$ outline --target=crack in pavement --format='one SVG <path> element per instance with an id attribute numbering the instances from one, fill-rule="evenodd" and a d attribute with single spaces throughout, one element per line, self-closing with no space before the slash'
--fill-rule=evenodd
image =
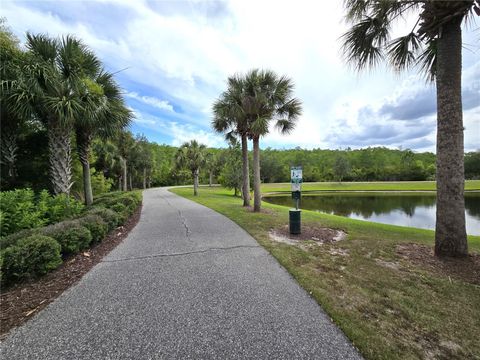
<path id="1" fill-rule="evenodd" d="M 245 248 L 262 248 L 258 245 L 236 245 L 238 246 L 224 247 L 214 247 L 200 250 L 196 250 L 187 252 L 183 252 L 166 254 L 157 254 L 141 256 L 126 258 L 106 260 L 100 261 L 103 263 L 109 263 L 127 261 L 140 260 L 161 257 L 172 257 L 189 255 L 196 254 L 206 253 L 212 251 L 225 251 L 238 249 Z"/>
<path id="2" fill-rule="evenodd" d="M 185 235 L 187 239 L 187 240 L 191 240 L 190 238 L 190 234 L 191 232 L 187 224 L 187 219 L 184 217 L 182 212 L 176 207 L 172 205 L 166 197 L 162 196 L 160 196 L 169 206 L 178 211 L 178 214 L 182 224 L 185 229 Z"/>

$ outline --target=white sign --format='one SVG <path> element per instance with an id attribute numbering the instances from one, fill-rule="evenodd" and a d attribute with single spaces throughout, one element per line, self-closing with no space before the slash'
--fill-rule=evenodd
<path id="1" fill-rule="evenodd" d="M 301 185 L 303 181 L 302 172 L 302 167 L 291 167 L 291 183 L 292 191 L 301 191 Z"/>

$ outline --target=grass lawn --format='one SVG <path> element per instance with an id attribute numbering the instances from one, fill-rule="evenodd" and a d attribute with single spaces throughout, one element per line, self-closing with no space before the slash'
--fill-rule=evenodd
<path id="1" fill-rule="evenodd" d="M 355 191 L 359 190 L 368 191 L 435 191 L 435 181 L 404 181 L 402 182 L 322 182 L 302 183 L 302 191 Z M 291 187 L 290 183 L 276 183 L 274 184 L 262 184 L 262 192 L 291 192 Z M 465 190 L 469 191 L 474 190 L 480 190 L 480 180 L 467 180 L 465 183 Z"/>
<path id="2" fill-rule="evenodd" d="M 232 192 L 222 188 L 207 188 L 201 187 L 198 197 L 193 197 L 192 188 L 176 188 L 171 191 L 218 211 L 239 224 L 273 255 L 318 302 L 335 322 L 368 359 L 480 359 L 480 281 L 466 280 L 456 269 L 464 269 L 463 273 L 468 272 L 474 264 L 473 259 L 448 264 L 434 259 L 428 252 L 433 243 L 434 235 L 432 231 L 366 222 L 309 211 L 302 211 L 303 226 L 322 226 L 347 231 L 348 239 L 333 243 L 300 247 L 271 241 L 268 234 L 269 230 L 288 224 L 288 208 L 263 202 L 263 213 L 254 213 L 242 207 L 241 199 L 232 196 Z M 405 257 L 397 251 L 399 246 L 412 243 L 425 253 L 426 262 Z M 469 236 L 469 248 L 471 252 L 480 252 L 480 237 Z M 289 184 L 266 184 L 263 191 L 289 190 Z M 322 186 L 330 186 L 331 190 L 340 184 L 317 183 L 303 185 L 317 189 Z M 373 183 L 349 184 L 350 189 L 366 190 L 358 187 L 367 186 L 372 189 Z M 376 183 L 375 190 L 385 190 L 388 184 Z M 431 183 L 414 183 L 423 186 L 432 186 Z M 410 187 L 409 183 L 401 183 L 403 187 Z M 471 185 L 479 188 L 480 181 Z"/>

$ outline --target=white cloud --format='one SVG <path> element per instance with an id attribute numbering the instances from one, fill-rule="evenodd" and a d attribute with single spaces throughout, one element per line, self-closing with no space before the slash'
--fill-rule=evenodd
<path id="1" fill-rule="evenodd" d="M 152 5 L 144 1 L 120 1 L 104 0 L 100 2 L 116 10 L 122 9 L 128 13 L 109 33 L 115 35 L 109 36 L 95 28 L 95 11 L 89 12 L 89 20 L 79 21 L 74 12 L 62 17 L 53 6 L 47 11 L 34 8 L 34 3 L 2 2 L 2 13 L 18 35 L 28 30 L 58 34 L 74 33 L 81 38 L 99 54 L 111 71 L 127 69 L 121 73 L 127 84 L 135 84 L 134 89 L 127 89 L 127 96 L 162 111 L 175 112 L 172 103 L 182 108 L 172 129 L 176 145 L 195 135 L 210 145 L 221 142 L 221 138 L 209 131 L 211 103 L 224 89 L 227 76 L 256 67 L 270 68 L 278 73 L 290 76 L 296 84 L 295 95 L 303 101 L 304 113 L 291 135 L 283 136 L 274 131 L 261 141 L 265 146 L 286 147 L 345 147 L 347 142 L 360 144 L 366 132 L 395 126 L 388 118 L 379 116 L 373 117 L 366 123 L 359 123 L 357 110 L 368 107 L 378 110 L 383 103 L 392 102 L 406 89 L 426 87 L 424 80 L 413 73 L 397 74 L 382 67 L 357 76 L 342 60 L 339 37 L 346 29 L 341 1 L 308 1 L 284 2 L 237 0 L 225 2 L 156 2 Z M 471 119 L 477 113 L 470 111 L 465 115 L 466 127 L 466 142 L 473 143 L 479 123 Z M 159 122 L 144 115 L 135 122 L 153 127 Z M 142 85 L 149 88 L 148 94 L 159 94 L 168 100 L 142 94 Z M 411 18 L 399 24 L 401 28 L 411 28 Z M 84 7 L 95 6 L 96 2 L 86 2 Z M 368 146 L 371 142 L 365 141 L 362 146 Z M 218 7 L 223 9 L 215 16 Z M 112 11 L 113 18 L 118 11 Z"/>
<path id="2" fill-rule="evenodd" d="M 162 110 L 166 110 L 172 112 L 174 112 L 173 106 L 167 101 L 165 100 L 161 100 L 157 98 L 149 96 L 142 96 L 140 95 L 136 92 L 126 92 L 125 96 L 136 100 L 148 105 L 155 107 Z"/>

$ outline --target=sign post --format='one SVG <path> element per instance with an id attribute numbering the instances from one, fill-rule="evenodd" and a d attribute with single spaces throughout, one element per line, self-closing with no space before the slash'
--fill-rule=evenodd
<path id="1" fill-rule="evenodd" d="M 301 234 L 301 211 L 299 208 L 299 204 L 301 196 L 301 185 L 303 181 L 302 171 L 302 167 L 291 167 L 291 182 L 292 198 L 295 202 L 295 209 L 290 209 L 289 214 L 289 229 L 291 234 Z"/>

